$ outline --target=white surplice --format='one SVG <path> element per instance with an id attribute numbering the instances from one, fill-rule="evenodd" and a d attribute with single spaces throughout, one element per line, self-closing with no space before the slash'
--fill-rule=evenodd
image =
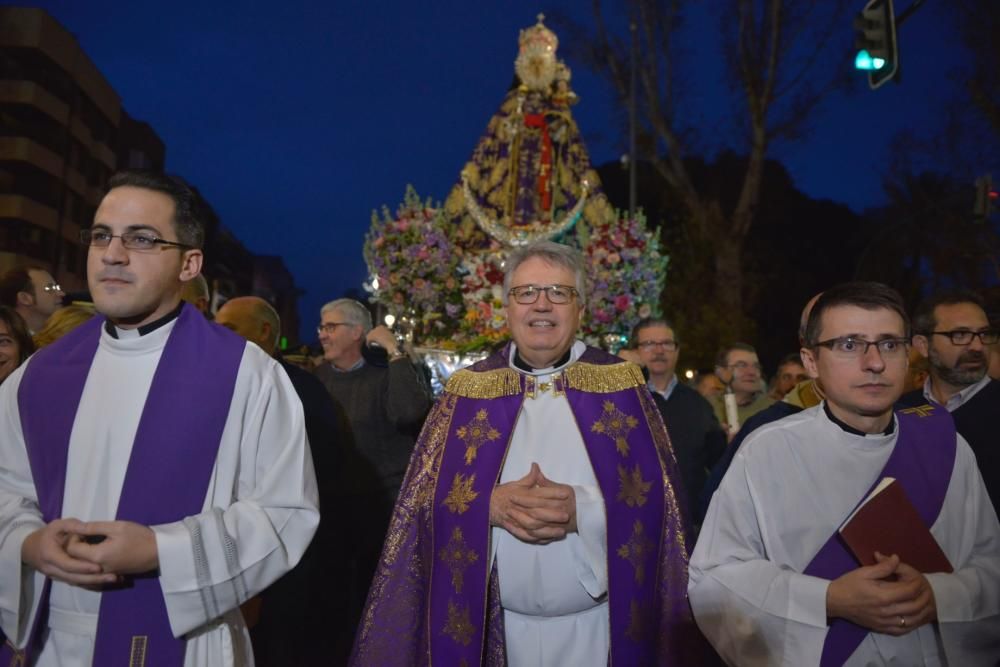
<path id="1" fill-rule="evenodd" d="M 173 634 L 187 638 L 186 667 L 217 667 L 253 665 L 253 657 L 239 605 L 296 565 L 318 525 L 318 503 L 315 478 L 305 435 L 302 406 L 288 378 L 278 364 L 254 344 L 245 345 L 235 389 L 201 514 L 154 527 L 160 564 L 160 581 Z M 175 320 L 143 336 L 120 330 L 116 339 L 103 330 L 95 359 L 88 375 L 70 440 L 62 517 L 90 521 L 114 520 L 135 434 L 154 372 Z M 17 400 L 17 388 L 30 359 L 0 387 L 0 623 L 10 639 L 22 646 L 37 609 L 44 577 L 20 563 L 23 538 L 43 525 L 22 435 Z M 37 667 L 91 665 L 101 593 L 53 581 L 46 643 L 38 656 Z"/>
<path id="2" fill-rule="evenodd" d="M 531 372 L 540 388 L 534 398 L 526 397 L 517 419 L 499 482 L 504 484 L 524 477 L 536 462 L 547 479 L 573 486 L 575 492 L 578 532 L 546 545 L 535 545 L 522 542 L 502 528 L 492 527 L 491 542 L 497 564 L 504 618 L 507 656 L 510 667 L 549 666 L 585 667 L 590 665 L 604 667 L 607 663 L 610 644 L 605 508 L 602 495 L 577 424 L 564 393 L 557 396 L 551 384 L 554 375 L 573 362 L 587 349 L 581 341 L 572 347 L 570 359 L 564 366 Z"/>
<path id="3" fill-rule="evenodd" d="M 757 429 L 742 446 L 714 497 L 690 562 L 689 596 L 699 627 L 730 665 L 818 665 L 827 631 L 826 600 L 829 580 L 801 574 L 825 542 L 840 526 L 878 477 L 897 442 L 899 421 L 892 433 L 863 436 L 848 433 L 829 419 L 821 405 Z M 939 621 L 899 637 L 870 632 L 846 665 L 993 665 L 1000 657 L 1000 528 L 969 445 L 958 435 L 956 459 L 940 515 L 930 530 L 956 571 L 952 574 L 926 575 L 934 594 Z"/>

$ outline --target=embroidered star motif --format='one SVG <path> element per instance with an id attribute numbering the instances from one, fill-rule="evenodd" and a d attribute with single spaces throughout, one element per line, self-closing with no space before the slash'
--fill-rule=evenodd
<path id="1" fill-rule="evenodd" d="M 606 401 L 603 405 L 603 414 L 599 420 L 595 421 L 591 428 L 593 432 L 605 434 L 615 442 L 618 452 L 624 456 L 628 456 L 629 448 L 627 440 L 628 433 L 638 425 L 638 421 L 635 417 L 626 414 L 617 408 L 612 401 Z"/>
<path id="2" fill-rule="evenodd" d="M 444 629 L 444 633 L 457 642 L 465 646 L 469 645 L 475 630 L 470 621 L 469 616 L 470 615 L 469 608 L 465 606 L 460 609 L 453 601 L 449 600 L 448 605 L 448 619 Z"/>
<path id="3" fill-rule="evenodd" d="M 472 489 L 475 479 L 475 473 L 466 478 L 461 473 L 456 473 L 450 490 L 443 503 L 452 513 L 461 514 L 468 510 L 470 504 L 478 497 L 479 493 Z"/>
<path id="4" fill-rule="evenodd" d="M 645 534 L 641 521 L 637 519 L 634 524 L 632 534 L 629 540 L 618 548 L 617 552 L 618 556 L 628 561 L 635 569 L 635 579 L 636 583 L 641 585 L 644 581 L 645 572 L 644 559 L 654 546 Z"/>
<path id="5" fill-rule="evenodd" d="M 452 582 L 456 593 L 461 593 L 464 581 L 464 570 L 478 560 L 478 554 L 467 546 L 461 529 L 456 526 L 453 530 L 451 538 L 447 544 L 439 553 L 439 557 L 448 567 L 452 575 Z"/>
<path id="6" fill-rule="evenodd" d="M 497 440 L 500 436 L 499 431 L 492 427 L 488 419 L 487 409 L 481 409 L 469 423 L 456 429 L 456 435 L 466 444 L 465 463 L 471 465 L 476 457 L 477 451 L 483 444 Z"/>
<path id="7" fill-rule="evenodd" d="M 647 501 L 646 495 L 651 486 L 651 482 L 647 482 L 643 480 L 641 470 L 638 464 L 630 471 L 624 466 L 619 465 L 618 470 L 620 487 L 616 500 L 623 501 L 630 507 L 642 507 Z"/>

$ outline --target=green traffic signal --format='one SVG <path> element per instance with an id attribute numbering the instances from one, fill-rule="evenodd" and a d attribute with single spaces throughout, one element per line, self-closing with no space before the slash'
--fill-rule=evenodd
<path id="1" fill-rule="evenodd" d="M 868 71 L 880 70 L 885 66 L 886 62 L 883 58 L 876 57 L 872 57 L 867 49 L 862 49 L 857 52 L 855 60 L 855 69 L 859 70 Z"/>

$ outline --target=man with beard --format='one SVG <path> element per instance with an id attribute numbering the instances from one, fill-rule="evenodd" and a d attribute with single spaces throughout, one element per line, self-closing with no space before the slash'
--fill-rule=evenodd
<path id="1" fill-rule="evenodd" d="M 958 431 L 969 443 L 975 455 L 994 508 L 1000 500 L 1000 449 L 997 445 L 992 419 L 1000 407 L 1000 381 L 992 380 L 987 373 L 990 346 L 996 344 L 1000 335 L 990 325 L 981 298 L 972 291 L 938 293 L 919 306 L 914 317 L 914 347 L 929 360 L 929 377 L 922 388 L 903 395 L 899 402 L 902 407 L 913 407 L 925 404 L 940 405 L 952 413 Z"/>

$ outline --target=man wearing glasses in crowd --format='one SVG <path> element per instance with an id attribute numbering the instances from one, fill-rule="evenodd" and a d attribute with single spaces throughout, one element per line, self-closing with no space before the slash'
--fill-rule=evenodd
<path id="1" fill-rule="evenodd" d="M 0 622 L 8 640 L 0 655 L 4 663 L 72 667 L 90 665 L 234 666 L 252 664 L 251 645 L 239 606 L 293 567 L 306 549 L 318 523 L 316 483 L 306 441 L 301 403 L 282 368 L 266 353 L 181 302 L 181 287 L 200 273 L 204 235 L 202 207 L 196 194 L 180 179 L 154 172 L 134 171 L 115 174 L 96 213 L 93 227 L 82 231 L 80 239 L 88 247 L 87 275 L 98 316 L 33 356 L 0 386 Z"/>
<path id="2" fill-rule="evenodd" d="M 736 342 L 721 350 L 717 356 L 715 372 L 719 378 L 735 396 L 737 408 L 738 424 L 728 424 L 725 403 L 725 395 L 718 396 L 713 402 L 713 408 L 716 416 L 731 438 L 748 418 L 763 410 L 776 401 L 767 395 L 762 380 L 762 367 L 755 349 L 747 343 Z"/>
<path id="3" fill-rule="evenodd" d="M 674 491 L 676 475 L 667 436 L 637 366 L 576 340 L 585 306 L 584 267 L 579 251 L 551 242 L 537 242 L 513 252 L 506 262 L 504 301 L 512 342 L 487 359 L 454 374 L 427 420 L 402 488 L 356 644 L 352 664 L 384 667 L 404 665 L 572 665 L 576 666 L 704 664 L 682 649 L 698 641 L 686 599 L 686 541 Z"/>
<path id="4" fill-rule="evenodd" d="M 29 330 L 33 334 L 41 330 L 48 318 L 63 305 L 65 293 L 49 272 L 40 266 L 28 266 L 9 270 L 0 280 L 0 304 L 13 308 L 24 320 Z"/>
<path id="5" fill-rule="evenodd" d="M 708 472 L 725 450 L 726 438 L 713 412 L 712 405 L 695 390 L 678 380 L 676 370 L 680 348 L 674 329 L 667 321 L 660 319 L 644 319 L 635 326 L 631 338 L 636 362 L 645 368 L 648 374 L 647 387 L 664 419 L 685 487 L 686 510 L 693 515 Z M 623 351 L 619 356 L 627 357 Z"/>
<path id="6" fill-rule="evenodd" d="M 928 403 L 942 406 L 952 414 L 958 431 L 969 443 L 974 453 L 995 510 L 1000 502 L 1000 440 L 997 435 L 996 417 L 1000 409 L 1000 383 L 987 375 L 990 346 L 997 344 L 1000 335 L 990 324 L 981 298 L 975 292 L 960 291 L 936 294 L 919 306 L 913 319 L 914 329 L 913 345 L 929 362 L 929 376 L 922 388 L 904 395 L 900 400 L 901 406 L 914 407 Z"/>
<path id="7" fill-rule="evenodd" d="M 348 656 L 386 533 L 392 511 L 418 434 L 432 402 L 430 390 L 391 331 L 384 326 L 373 326 L 371 315 L 364 305 L 353 299 L 341 298 L 322 306 L 317 330 L 325 361 L 314 371 L 331 396 L 337 409 L 337 433 L 343 461 L 332 489 L 340 511 L 329 513 L 324 519 L 330 523 L 329 533 L 349 536 L 334 553 L 337 559 L 328 569 L 343 582 L 343 595 L 333 602 L 337 610 L 330 631 L 336 634 L 333 662 L 343 661 Z"/>
<path id="8" fill-rule="evenodd" d="M 848 283 L 823 292 L 809 315 L 801 356 L 811 377 L 818 378 L 825 391 L 824 403 L 755 430 L 741 447 L 711 503 L 690 566 L 690 600 L 700 627 L 727 663 L 735 665 L 989 665 L 1000 656 L 1000 528 L 971 451 L 943 408 L 929 408 L 892 413 L 906 377 L 910 331 L 900 296 L 880 283 Z M 879 482 L 888 476 L 900 483 L 952 566 L 953 572 L 921 573 L 894 554 L 871 554 L 876 564 L 861 567 L 839 538 L 838 529 Z"/>

